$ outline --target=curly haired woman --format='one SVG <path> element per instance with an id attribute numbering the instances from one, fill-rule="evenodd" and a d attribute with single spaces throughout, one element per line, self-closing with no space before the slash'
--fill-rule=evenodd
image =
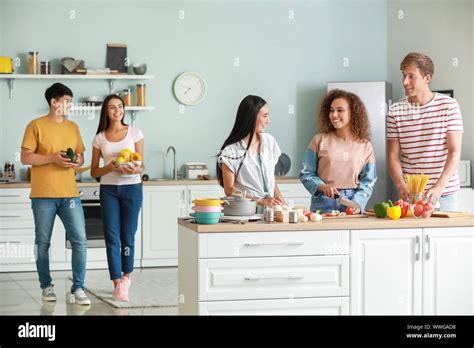
<path id="1" fill-rule="evenodd" d="M 370 139 L 368 116 L 364 105 L 358 96 L 346 91 L 335 89 L 324 96 L 321 102 L 318 117 L 318 132 L 311 141 L 305 153 L 303 167 L 299 177 L 302 183 L 311 194 L 311 211 L 320 210 L 326 211 L 337 210 L 344 211 L 345 209 L 339 202 L 341 196 L 357 203 L 361 208 L 354 211 L 354 213 L 362 213 L 372 193 L 376 179 L 375 155 Z"/>

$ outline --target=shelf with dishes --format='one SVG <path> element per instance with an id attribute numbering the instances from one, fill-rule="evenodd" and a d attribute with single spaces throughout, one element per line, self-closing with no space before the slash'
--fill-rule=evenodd
<path id="1" fill-rule="evenodd" d="M 14 81 L 18 79 L 25 80 L 25 79 L 32 80 L 39 80 L 43 79 L 50 80 L 107 80 L 109 84 L 109 92 L 110 94 L 114 93 L 115 83 L 116 80 L 147 80 L 154 79 L 154 75 L 142 75 L 120 74 L 0 74 L 0 79 L 8 80 L 9 86 L 9 95 L 11 100 L 13 97 Z"/>

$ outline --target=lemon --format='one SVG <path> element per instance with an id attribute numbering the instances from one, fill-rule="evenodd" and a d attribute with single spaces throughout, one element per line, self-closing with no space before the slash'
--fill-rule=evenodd
<path id="1" fill-rule="evenodd" d="M 130 157 L 132 153 L 132 151 L 128 149 L 125 149 L 120 152 L 120 157 L 122 157 L 126 160 L 124 161 L 129 161 L 130 159 Z"/>
<path id="2" fill-rule="evenodd" d="M 115 162 L 118 164 L 123 164 L 127 161 L 126 160 L 124 157 L 120 156 L 121 157 L 116 158 Z"/>

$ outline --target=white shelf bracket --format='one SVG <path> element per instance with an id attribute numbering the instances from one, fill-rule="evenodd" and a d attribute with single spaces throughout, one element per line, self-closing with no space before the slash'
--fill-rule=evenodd
<path id="1" fill-rule="evenodd" d="M 112 94 L 114 93 L 115 79 L 110 79 L 109 82 L 109 91 L 110 93 L 108 94 Z"/>
<path id="2" fill-rule="evenodd" d="M 131 124 L 133 127 L 136 119 L 137 111 L 132 111 L 131 114 Z"/>
<path id="3" fill-rule="evenodd" d="M 14 80 L 16 80 L 12 78 L 8 80 L 9 86 L 9 99 L 13 99 L 13 94 L 14 84 Z"/>

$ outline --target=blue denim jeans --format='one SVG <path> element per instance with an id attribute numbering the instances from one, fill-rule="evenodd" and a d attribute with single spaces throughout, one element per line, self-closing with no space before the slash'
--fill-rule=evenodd
<path id="1" fill-rule="evenodd" d="M 126 185 L 101 185 L 100 192 L 101 211 L 103 219 L 107 256 L 110 278 L 112 280 L 122 278 L 122 273 L 129 273 L 133 272 L 134 266 L 134 254 L 135 236 L 138 225 L 138 219 L 143 199 L 142 183 L 138 184 Z"/>
<path id="2" fill-rule="evenodd" d="M 35 240 L 36 264 L 40 285 L 42 290 L 52 284 L 52 279 L 50 274 L 49 255 L 49 251 L 54 222 L 57 214 L 59 216 L 65 228 L 67 237 L 71 243 L 72 249 L 72 261 L 73 283 L 70 291 L 73 292 L 77 289 L 83 289 L 86 271 L 87 244 L 85 227 L 84 213 L 79 196 L 72 198 L 32 198 L 32 207 L 35 224 Z"/>
<path id="3" fill-rule="evenodd" d="M 439 210 L 444 211 L 457 211 L 459 210 L 457 197 L 457 193 L 452 193 L 454 194 L 442 195 L 439 199 L 439 201 L 440 205 Z"/>
<path id="4" fill-rule="evenodd" d="M 339 203 L 339 198 L 333 199 L 324 195 L 321 191 L 317 191 L 315 195 L 312 197 L 310 210 L 314 212 L 314 211 L 319 210 L 323 212 L 330 212 L 333 210 L 338 210 L 344 213 L 346 208 Z M 338 189 L 340 195 L 350 200 L 352 199 L 356 191 L 355 189 Z"/>

